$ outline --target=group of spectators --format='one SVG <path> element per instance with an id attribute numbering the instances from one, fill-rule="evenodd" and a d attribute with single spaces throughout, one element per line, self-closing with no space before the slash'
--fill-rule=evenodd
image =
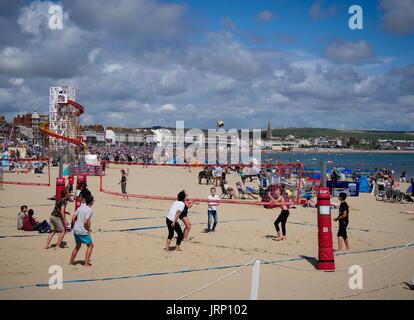
<path id="1" fill-rule="evenodd" d="M 17 217 L 17 229 L 19 230 L 30 231 L 38 231 L 41 233 L 46 233 L 50 231 L 50 227 L 46 220 L 41 221 L 43 222 L 38 222 L 34 216 L 34 210 L 32 209 L 28 209 L 27 205 L 22 205 L 20 209 L 20 211 Z"/>
<path id="2" fill-rule="evenodd" d="M 100 160 L 114 161 L 129 162 L 153 163 L 153 157 L 154 147 L 150 146 L 124 146 L 108 147 L 104 147 L 90 147 L 89 150 L 92 154 L 96 154 Z"/>

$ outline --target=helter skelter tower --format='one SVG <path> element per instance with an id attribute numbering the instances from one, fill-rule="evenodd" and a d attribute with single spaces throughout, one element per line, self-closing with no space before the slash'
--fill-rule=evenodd
<path id="1" fill-rule="evenodd" d="M 79 114 L 79 109 L 67 101 L 75 101 L 75 87 L 63 86 L 61 87 L 51 87 L 50 90 L 49 125 L 49 131 L 59 136 L 71 139 L 79 139 L 79 122 L 78 118 Z M 79 150 L 78 146 L 66 140 L 51 136 L 50 135 L 49 144 L 50 151 L 53 156 L 59 156 L 64 155 L 67 162 L 76 162 L 77 157 Z"/>

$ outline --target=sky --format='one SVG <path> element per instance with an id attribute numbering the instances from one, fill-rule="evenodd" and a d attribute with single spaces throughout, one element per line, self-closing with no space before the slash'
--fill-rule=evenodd
<path id="1" fill-rule="evenodd" d="M 187 128 L 214 128 L 217 120 L 222 118 L 226 128 L 266 128 L 269 119 L 274 127 L 318 127 L 344 129 L 391 130 L 414 131 L 414 0 L 355 0 L 351 1 L 301 0 L 107 0 L 34 1 L 2 0 L 0 5 L 0 114 L 10 121 L 17 113 L 31 112 L 48 113 L 49 87 L 67 85 L 76 87 L 76 100 L 84 106 L 86 111 L 80 118 L 80 123 L 130 127 L 175 126 L 175 120 L 184 120 Z M 350 5 L 360 5 L 363 11 L 363 29 L 352 30 L 348 25 Z M 63 29 L 49 28 L 49 8 L 53 5 L 61 5 L 63 12 Z"/>

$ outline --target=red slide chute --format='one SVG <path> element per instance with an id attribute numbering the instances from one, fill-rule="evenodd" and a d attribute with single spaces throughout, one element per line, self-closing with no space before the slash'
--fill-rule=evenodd
<path id="1" fill-rule="evenodd" d="M 71 138 L 64 136 L 59 135 L 49 130 L 49 123 L 44 123 L 39 126 L 39 130 L 44 134 L 57 139 L 63 140 L 81 147 L 86 150 L 87 148 L 86 144 L 84 143 L 80 137 L 78 138 Z M 78 110 L 73 114 L 77 117 L 84 113 L 84 107 L 80 104 L 74 101 L 70 100 L 69 100 L 64 104 L 68 104 L 76 108 Z"/>

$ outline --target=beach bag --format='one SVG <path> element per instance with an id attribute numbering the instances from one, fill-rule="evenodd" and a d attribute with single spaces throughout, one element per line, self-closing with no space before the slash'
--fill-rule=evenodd
<path id="1" fill-rule="evenodd" d="M 408 202 L 414 202 L 414 201 L 409 194 L 403 194 L 403 199 L 407 201 Z"/>
<path id="2" fill-rule="evenodd" d="M 45 219 L 38 228 L 38 232 L 41 233 L 49 233 L 50 231 L 50 226 Z"/>

